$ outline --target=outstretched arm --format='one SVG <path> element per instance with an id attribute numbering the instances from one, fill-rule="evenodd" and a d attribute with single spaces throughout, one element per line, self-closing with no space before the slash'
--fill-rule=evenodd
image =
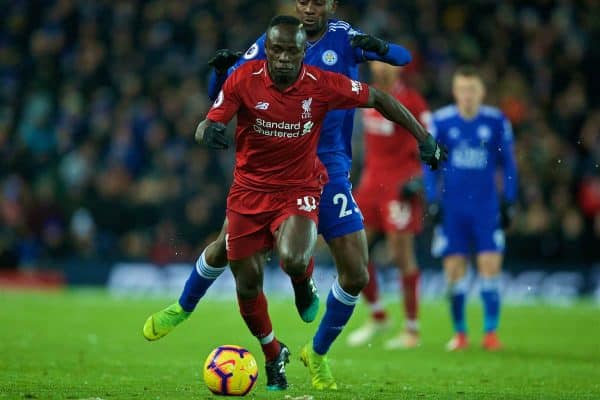
<path id="1" fill-rule="evenodd" d="M 402 46 L 387 42 L 374 36 L 363 34 L 356 34 L 351 39 L 351 45 L 355 48 L 355 52 L 358 60 L 379 61 L 385 62 L 392 65 L 401 66 L 408 64 L 412 61 L 412 57 L 409 51 Z"/>
<path id="2" fill-rule="evenodd" d="M 208 85 L 208 94 L 210 99 L 214 101 L 216 98 L 223 84 L 231 72 L 230 68 L 238 62 L 243 53 L 238 51 L 234 51 L 227 49 L 220 49 L 215 54 L 208 62 L 208 65 L 214 68 L 210 75 Z"/>
<path id="3" fill-rule="evenodd" d="M 397 99 L 385 92 L 379 90 L 369 85 L 369 101 L 362 107 L 370 108 L 374 108 L 382 114 L 385 118 L 398 124 L 405 128 L 416 138 L 419 143 L 423 143 L 431 136 L 428 132 L 411 113 L 408 109 L 401 104 Z"/>
<path id="4" fill-rule="evenodd" d="M 403 105 L 396 99 L 387 93 L 380 91 L 369 85 L 369 97 L 367 102 L 363 107 L 375 108 L 378 111 L 387 119 L 400 125 L 407 129 L 418 141 L 421 159 L 433 169 L 437 169 L 441 163 L 447 159 L 447 150 L 438 144 L 433 137 Z"/>

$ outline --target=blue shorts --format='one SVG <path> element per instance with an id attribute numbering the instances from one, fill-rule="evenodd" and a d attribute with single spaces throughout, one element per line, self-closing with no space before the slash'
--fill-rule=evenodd
<path id="1" fill-rule="evenodd" d="M 323 236 L 326 241 L 352 233 L 364 229 L 363 218 L 359 208 L 352 195 L 352 186 L 347 176 L 331 178 L 331 180 L 324 187 L 319 206 L 319 216 L 318 231 Z"/>
<path id="2" fill-rule="evenodd" d="M 478 254 L 484 252 L 503 252 L 505 247 L 505 240 L 504 233 L 499 224 L 497 213 L 481 215 L 471 215 L 466 213 L 454 212 L 444 209 L 443 219 L 442 223 L 435 228 L 432 240 L 432 255 L 436 257 L 444 257 L 450 255 L 468 255 L 472 253 Z"/>

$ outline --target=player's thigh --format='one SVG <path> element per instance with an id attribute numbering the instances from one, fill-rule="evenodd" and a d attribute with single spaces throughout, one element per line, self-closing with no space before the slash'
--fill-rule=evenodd
<path id="1" fill-rule="evenodd" d="M 397 231 L 391 231 L 386 233 L 387 241 L 386 239 L 388 251 L 394 263 L 405 273 L 410 273 L 414 272 L 418 269 L 414 247 L 414 235 L 412 232 L 404 231 L 403 232 Z"/>
<path id="2" fill-rule="evenodd" d="M 315 220 L 305 215 L 287 215 L 277 226 L 275 230 L 275 245 L 280 256 L 285 263 L 297 264 L 299 266 L 306 266 L 314 250 L 317 238 L 317 228 Z"/>
<path id="3" fill-rule="evenodd" d="M 351 185 L 346 177 L 342 180 L 337 180 L 331 181 L 324 187 L 319 206 L 319 219 L 318 232 L 323 235 L 324 239 L 328 242 L 332 239 L 344 236 L 348 234 L 360 231 L 364 229 L 363 218 L 360 210 L 351 192 Z"/>
<path id="4" fill-rule="evenodd" d="M 460 254 L 452 254 L 444 257 L 442 262 L 447 279 L 451 282 L 455 282 L 461 279 L 465 275 L 467 266 L 467 256 Z"/>
<path id="5" fill-rule="evenodd" d="M 364 229 L 349 234 L 331 239 L 327 242 L 335 262 L 338 273 L 341 286 L 352 294 L 358 294 L 363 287 L 368 283 L 368 273 L 367 269 L 368 259 L 368 251 L 367 240 Z"/>
<path id="6" fill-rule="evenodd" d="M 500 273 L 503 257 L 502 253 L 490 251 L 482 252 L 477 254 L 476 259 L 479 274 L 483 277 L 493 277 Z"/>
<path id="7" fill-rule="evenodd" d="M 244 214 L 238 213 L 232 210 L 227 210 L 227 233 L 225 237 L 226 245 L 227 259 L 231 262 L 245 259 L 250 257 L 257 253 L 273 248 L 273 237 L 269 228 L 269 224 L 276 214 L 269 212 L 254 214 Z"/>
<path id="8" fill-rule="evenodd" d="M 257 296 L 262 289 L 263 279 L 263 270 L 266 259 L 266 251 L 259 251 L 247 257 L 237 260 L 230 260 L 230 267 L 235 278 L 237 292 L 240 297 L 245 298 L 252 298 Z"/>
<path id="9" fill-rule="evenodd" d="M 219 234 L 215 240 L 208 245 L 205 251 L 205 258 L 208 265 L 215 267 L 224 267 L 227 263 L 226 237 L 228 225 L 228 221 L 226 217 L 225 219 L 222 228 Z"/>

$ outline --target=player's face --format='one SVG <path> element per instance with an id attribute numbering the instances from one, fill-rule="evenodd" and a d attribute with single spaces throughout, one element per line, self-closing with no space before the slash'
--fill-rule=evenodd
<path id="1" fill-rule="evenodd" d="M 485 91 L 483 83 L 479 77 L 473 76 L 468 76 L 456 75 L 453 79 L 453 94 L 456 102 L 459 109 L 467 111 L 469 113 L 473 113 L 478 109 L 482 102 L 485 94 Z"/>
<path id="2" fill-rule="evenodd" d="M 296 11 L 299 18 L 301 20 L 309 38 L 315 38 L 325 31 L 329 16 L 335 9 L 335 0 L 296 0 Z"/>
<path id="3" fill-rule="evenodd" d="M 300 70 L 304 56 L 306 36 L 304 32 L 301 28 L 287 25 L 280 25 L 271 28 L 268 32 L 265 48 L 268 64 L 269 72 L 274 82 L 278 84 L 288 84 L 293 83 L 296 79 Z"/>
<path id="4" fill-rule="evenodd" d="M 373 83 L 377 86 L 383 88 L 389 88 L 398 78 L 399 71 L 398 67 L 382 62 L 377 61 L 369 62 L 369 67 L 372 75 Z"/>

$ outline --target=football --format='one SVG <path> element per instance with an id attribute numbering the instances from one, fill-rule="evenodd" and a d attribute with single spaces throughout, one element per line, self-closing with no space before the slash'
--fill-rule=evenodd
<path id="1" fill-rule="evenodd" d="M 258 376 L 258 369 L 256 361 L 253 355 L 245 348 L 235 345 L 223 345 L 214 349 L 208 356 L 205 362 L 203 376 L 208 389 L 215 394 L 227 396 L 243 396 L 249 393 L 256 383 Z"/>

